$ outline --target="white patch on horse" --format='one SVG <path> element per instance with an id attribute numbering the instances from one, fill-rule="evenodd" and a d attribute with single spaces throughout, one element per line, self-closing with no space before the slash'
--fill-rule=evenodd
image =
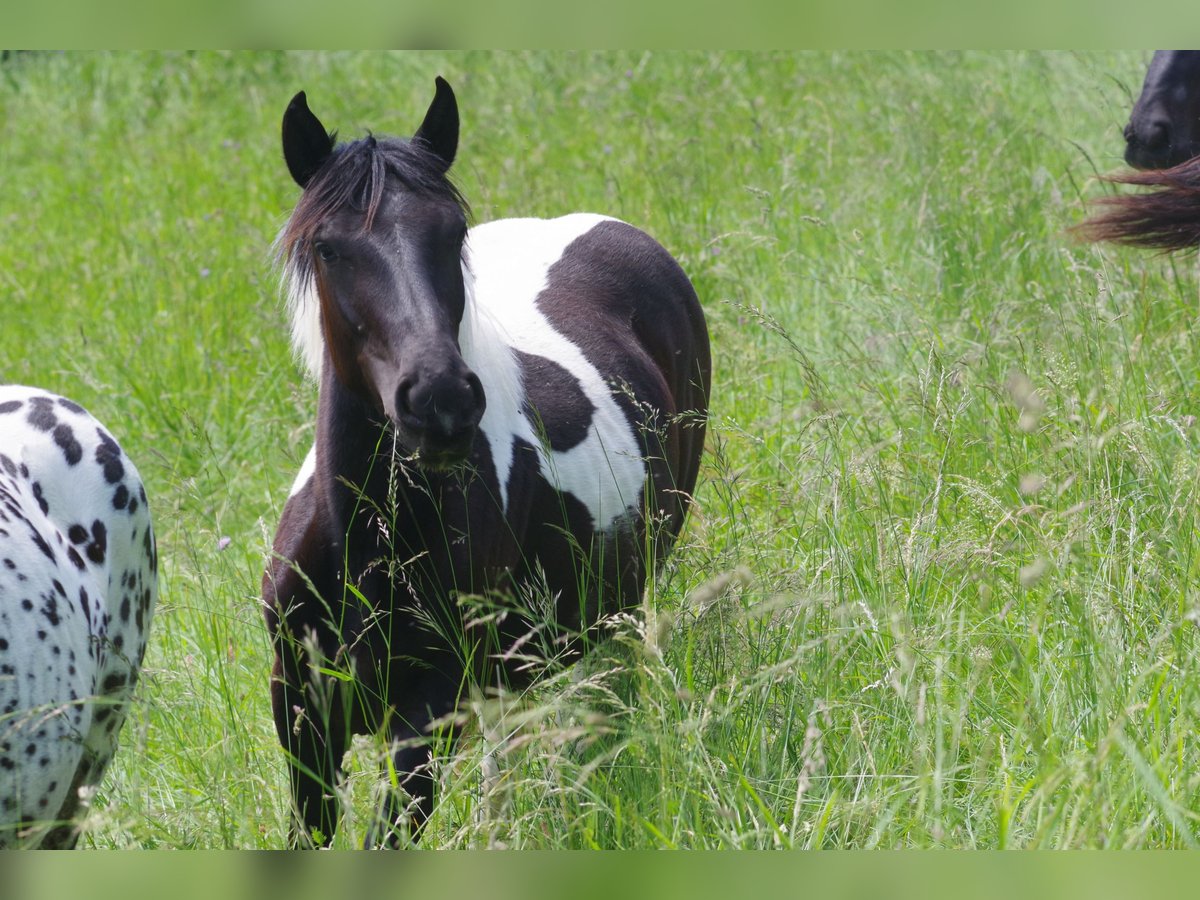
<path id="1" fill-rule="evenodd" d="M 281 285 L 286 298 L 291 330 L 291 341 L 293 350 L 312 379 L 319 382 L 324 354 L 324 342 L 320 316 L 320 307 L 314 278 L 303 279 L 299 277 L 297 264 L 290 259 L 283 267 Z M 280 245 L 283 235 L 282 230 L 276 240 L 276 248 Z"/>
<path id="2" fill-rule="evenodd" d="M 467 314 L 459 333 L 464 360 L 480 376 L 488 401 L 480 426 L 488 440 L 505 510 L 514 438 L 520 438 L 537 448 L 542 474 L 557 489 L 571 494 L 586 506 L 597 529 L 606 529 L 640 502 L 647 470 L 637 438 L 614 396 L 614 389 L 577 346 L 554 328 L 536 305 L 537 296 L 547 287 L 548 272 L 572 242 L 611 217 L 590 214 L 575 214 L 553 219 L 504 219 L 478 226 L 469 233 L 466 265 L 469 269 Z M 586 439 L 566 452 L 555 452 L 548 449 L 525 413 L 519 365 L 513 350 L 547 358 L 568 370 L 595 408 Z"/>
<path id="3" fill-rule="evenodd" d="M 316 443 L 310 448 L 295 478 L 288 495 L 289 499 L 299 493 L 313 477 L 316 467 Z"/>

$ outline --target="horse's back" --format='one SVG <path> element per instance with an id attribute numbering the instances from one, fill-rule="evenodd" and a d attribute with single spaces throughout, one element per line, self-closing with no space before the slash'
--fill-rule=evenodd
<path id="1" fill-rule="evenodd" d="M 96 783 L 111 758 L 124 714 L 123 704 L 136 681 L 156 592 L 156 551 L 145 494 L 136 468 L 101 424 L 77 404 L 39 389 L 0 385 L 0 828 L 0 845 L 14 840 L 10 828 L 18 823 L 65 818 L 74 809 L 79 788 Z"/>
<path id="2" fill-rule="evenodd" d="M 655 529 L 655 557 L 661 559 L 679 531 L 696 480 L 706 415 L 710 362 L 705 318 L 692 285 L 674 258 L 651 237 L 629 224 L 600 215 L 577 214 L 556 219 L 502 219 L 473 229 L 468 242 L 474 316 L 464 322 L 463 353 L 482 381 L 489 402 L 479 427 L 490 447 L 509 521 L 523 546 L 522 572 L 540 572 L 572 621 L 587 606 L 584 618 L 595 618 L 594 600 L 619 590 L 618 606 L 636 603 L 653 560 L 645 559 L 647 529 Z M 578 598 L 580 550 L 585 549 L 607 587 Z"/>
<path id="3" fill-rule="evenodd" d="M 592 214 L 575 214 L 551 220 L 525 219 L 501 220 L 478 229 L 485 241 L 472 232 L 472 261 L 476 260 L 479 244 L 488 257 L 485 276 L 477 276 L 476 300 L 508 321 L 514 309 L 533 307 L 539 316 L 518 316 L 510 327 L 515 347 L 535 354 L 549 329 L 567 339 L 612 387 L 626 389 L 637 402 L 652 404 L 663 412 L 704 411 L 709 387 L 710 356 L 705 316 L 692 284 L 674 257 L 648 233 L 620 220 Z"/>
<path id="4" fill-rule="evenodd" d="M 664 344 L 667 336 L 655 332 L 684 331 L 695 345 L 681 350 L 707 358 L 707 340 L 702 310 L 690 281 L 670 253 L 644 231 L 619 220 L 598 214 L 578 213 L 551 219 L 519 218 L 498 220 L 472 228 L 469 238 L 469 266 L 473 274 L 475 302 L 504 325 L 515 346 L 535 352 L 547 323 L 586 352 L 598 353 L 606 338 L 623 340 L 631 335 L 624 330 L 636 325 Z"/>

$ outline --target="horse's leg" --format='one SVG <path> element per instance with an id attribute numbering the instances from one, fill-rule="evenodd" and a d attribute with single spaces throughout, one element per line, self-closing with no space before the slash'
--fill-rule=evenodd
<path id="1" fill-rule="evenodd" d="M 300 673 L 306 668 L 302 660 L 293 658 L 288 665 L 278 654 L 272 680 L 272 705 L 278 737 L 287 755 L 292 800 L 294 805 L 289 840 L 290 847 L 328 846 L 331 842 L 338 826 L 339 809 L 336 786 L 348 740 L 340 685 L 330 679 L 310 680 Z"/>
<path id="2" fill-rule="evenodd" d="M 375 820 L 364 841 L 365 849 L 401 847 L 406 822 L 409 839 L 414 843 L 419 840 L 424 826 L 433 809 L 435 784 L 431 769 L 432 750 L 425 742 L 412 746 L 411 741 L 420 740 L 415 733 L 405 730 L 392 735 L 393 742 L 400 745 L 392 751 L 392 762 L 401 792 L 388 786 Z"/>
<path id="3" fill-rule="evenodd" d="M 428 675 L 416 680 L 406 691 L 414 700 L 394 711 L 388 727 L 393 748 L 391 761 L 399 786 L 408 797 L 388 787 L 376 819 L 363 844 L 368 848 L 401 846 L 406 821 L 410 840 L 416 842 L 433 810 L 436 786 L 432 768 L 432 742 L 436 737 L 430 734 L 430 724 L 451 712 L 456 707 L 458 686 L 437 675 Z"/>

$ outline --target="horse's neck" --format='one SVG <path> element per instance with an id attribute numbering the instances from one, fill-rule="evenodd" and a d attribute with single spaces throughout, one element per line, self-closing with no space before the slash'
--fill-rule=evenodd
<path id="1" fill-rule="evenodd" d="M 332 366 L 326 364 L 322 377 L 317 427 L 318 465 L 316 476 L 322 483 L 322 491 L 329 507 L 331 528 L 335 539 L 351 539 L 354 545 L 366 547 L 388 533 L 388 521 L 396 519 L 395 513 L 422 501 L 420 496 L 410 496 L 415 490 L 394 466 L 393 432 L 380 422 L 382 415 L 340 385 L 332 373 Z"/>

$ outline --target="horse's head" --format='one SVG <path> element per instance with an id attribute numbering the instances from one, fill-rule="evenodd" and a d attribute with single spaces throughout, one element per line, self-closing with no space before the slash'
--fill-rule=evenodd
<path id="1" fill-rule="evenodd" d="M 1126 142 L 1125 160 L 1131 166 L 1141 169 L 1157 169 L 1175 166 L 1200 154 L 1200 51 L 1156 51 L 1147 70 L 1141 94 L 1136 102 L 1124 131 Z"/>
<path id="2" fill-rule="evenodd" d="M 486 403 L 482 386 L 461 355 L 458 336 L 467 298 L 461 257 L 467 230 L 464 202 L 445 176 L 456 154 L 459 126 L 456 101 L 448 83 L 438 77 L 435 97 L 420 127 L 410 141 L 369 137 L 339 146 L 307 106 L 304 92 L 297 94 L 285 111 L 282 127 L 284 157 L 291 174 L 304 191 L 281 237 L 296 340 L 312 365 L 332 367 L 332 376 L 391 421 L 400 443 L 426 466 L 443 467 L 463 460 L 469 452 Z"/>

